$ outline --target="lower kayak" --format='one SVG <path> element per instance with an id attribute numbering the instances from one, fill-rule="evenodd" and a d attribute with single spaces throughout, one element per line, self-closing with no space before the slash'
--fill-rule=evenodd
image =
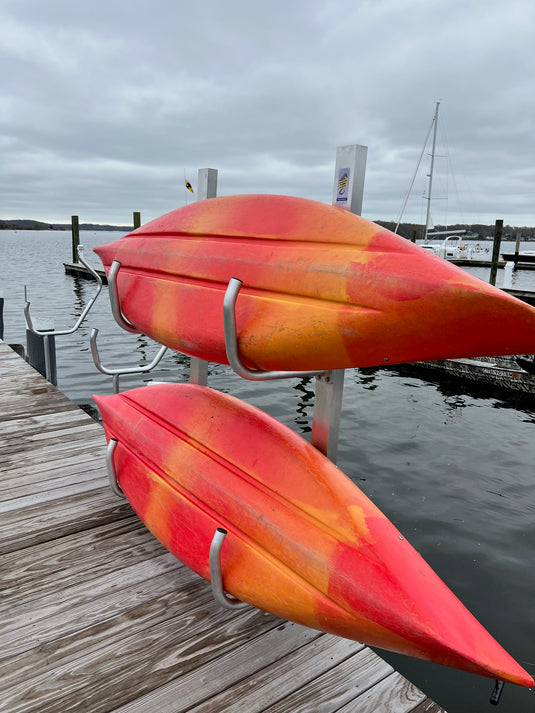
<path id="1" fill-rule="evenodd" d="M 210 580 L 209 551 L 216 530 L 223 527 L 228 533 L 220 553 L 224 588 L 231 596 L 278 616 L 317 629 L 397 652 L 531 688 L 534 682 L 530 675 L 501 647 L 446 586 L 394 526 L 344 473 L 300 436 L 261 411 L 232 397 L 200 385 L 153 385 L 115 395 L 94 397 L 101 412 L 107 439 L 117 440 L 113 460 L 119 486 L 139 517 L 167 549 L 203 578 Z"/>

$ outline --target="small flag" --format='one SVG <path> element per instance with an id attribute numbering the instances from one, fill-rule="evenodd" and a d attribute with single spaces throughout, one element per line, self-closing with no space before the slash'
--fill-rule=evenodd
<path id="1" fill-rule="evenodd" d="M 185 180 L 185 185 L 188 190 L 192 193 L 194 193 L 194 191 L 189 181 L 187 180 Z"/>

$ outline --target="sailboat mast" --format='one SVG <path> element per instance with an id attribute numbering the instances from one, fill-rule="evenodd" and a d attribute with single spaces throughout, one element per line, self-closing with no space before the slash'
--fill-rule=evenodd
<path id="1" fill-rule="evenodd" d="M 429 178 L 429 183 L 427 201 L 427 210 L 424 234 L 424 242 L 427 242 L 428 233 L 430 217 L 433 176 L 437 129 L 438 119 L 438 114 L 440 102 L 437 100 L 435 112 L 433 119 L 434 124 L 431 160 Z"/>

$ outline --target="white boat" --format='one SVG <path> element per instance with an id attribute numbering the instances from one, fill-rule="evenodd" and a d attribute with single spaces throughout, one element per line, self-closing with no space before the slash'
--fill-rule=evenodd
<path id="1" fill-rule="evenodd" d="M 468 259 L 472 256 L 473 249 L 462 242 L 462 237 L 460 236 L 450 234 L 438 245 L 435 244 L 425 243 L 419 246 L 424 249 L 434 253 L 445 259 L 460 259 L 464 258 Z M 447 242 L 455 238 L 457 241 L 456 245 Z"/>

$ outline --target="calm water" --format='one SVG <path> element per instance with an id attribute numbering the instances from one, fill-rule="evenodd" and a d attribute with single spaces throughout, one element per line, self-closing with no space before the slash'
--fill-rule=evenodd
<path id="1" fill-rule="evenodd" d="M 338 464 L 392 520 L 457 595 L 508 651 L 534 676 L 535 672 L 535 616 L 531 608 L 535 594 L 535 471 L 535 402 L 468 387 L 450 378 L 417 378 L 395 370 L 348 370 L 346 374 Z M 0 231 L 1 283 L 5 298 L 5 341 L 24 343 L 23 284 L 27 283 L 32 315 L 54 317 L 56 330 L 71 326 L 95 290 L 95 284 L 64 275 L 62 263 L 70 261 L 70 232 Z M 89 352 L 89 331 L 98 326 L 101 361 L 109 367 L 150 362 L 159 347 L 143 337 L 124 333 L 114 324 L 105 288 L 84 325 L 76 334 L 57 338 L 58 386 L 77 403 L 89 402 L 92 393 L 111 393 L 111 379 L 96 371 Z M 226 367 L 211 365 L 209 384 L 257 405 L 309 439 L 313 402 L 313 379 L 257 384 L 241 380 Z M 488 704 L 493 681 L 403 657 L 379 652 L 401 672 L 451 713 L 471 713 L 496 709 Z M 503 712 L 534 713 L 535 693 L 507 684 L 500 705 Z M 175 354 L 167 356 L 153 378 L 182 381 L 187 379 L 188 358 Z M 119 238 L 119 233 L 82 233 L 81 238 L 91 263 L 100 264 L 90 248 Z M 535 271 L 517 271 L 513 286 L 535 289 Z M 141 385 L 146 376 L 122 377 L 121 389 Z M 486 267 L 472 270 L 484 280 L 488 275 Z"/>

